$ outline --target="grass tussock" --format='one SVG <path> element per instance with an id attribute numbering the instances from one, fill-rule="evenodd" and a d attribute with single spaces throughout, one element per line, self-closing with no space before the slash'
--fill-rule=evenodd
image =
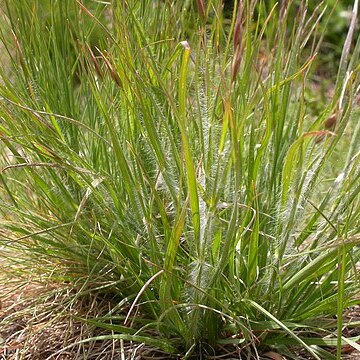
<path id="1" fill-rule="evenodd" d="M 1 247 L 15 255 L 9 256 L 15 276 L 37 276 L 55 286 L 54 294 L 70 289 L 58 310 L 70 302 L 77 308 L 83 299 L 96 295 L 94 302 L 85 306 L 99 310 L 69 315 L 81 330 L 70 339 L 80 347 L 95 341 L 122 346 L 137 343 L 181 359 L 226 356 L 260 358 L 262 352 L 270 352 L 296 358 L 296 348 L 301 347 L 314 359 L 340 359 L 346 346 L 358 349 L 359 335 L 346 336 L 342 328 L 354 326 L 343 318 L 344 309 L 359 304 L 360 216 L 359 79 L 358 1 L 355 1 L 331 96 L 313 108 L 307 99 L 314 86 L 314 72 L 321 48 L 322 32 L 333 12 L 321 3 L 310 13 L 305 2 L 235 1 L 232 15 L 225 15 L 222 0 L 177 2 L 161 1 L 51 1 L 21 0 L 3 2 L 6 24 L 0 35 L 10 61 L 0 71 L 1 207 Z M 55 354 L 65 354 L 69 347 L 65 345 Z M 65 333 L 70 323 L 58 323 Z M 105 312 L 101 298 L 109 299 Z"/>

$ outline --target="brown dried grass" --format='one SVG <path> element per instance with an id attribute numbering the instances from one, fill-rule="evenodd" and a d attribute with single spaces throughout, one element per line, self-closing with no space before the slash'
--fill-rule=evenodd
<path id="1" fill-rule="evenodd" d="M 83 344 L 78 344 L 82 340 L 104 334 L 98 329 L 76 318 L 94 318 L 105 315 L 111 306 L 111 301 L 96 295 L 81 296 L 74 302 L 74 297 L 77 293 L 66 283 L 54 284 L 34 278 L 13 277 L 11 266 L 6 260 L 1 259 L 0 267 L 0 359 L 5 360 L 65 360 L 76 359 L 83 360 L 141 359 L 146 350 L 145 346 L 137 344 L 124 344 L 118 340 L 93 341 Z"/>

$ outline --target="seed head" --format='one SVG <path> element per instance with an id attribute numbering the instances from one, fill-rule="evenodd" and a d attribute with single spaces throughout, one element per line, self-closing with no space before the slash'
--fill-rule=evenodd
<path id="1" fill-rule="evenodd" d="M 206 10 L 204 0 L 197 0 L 197 6 L 199 15 L 202 20 L 204 20 L 206 16 Z"/>

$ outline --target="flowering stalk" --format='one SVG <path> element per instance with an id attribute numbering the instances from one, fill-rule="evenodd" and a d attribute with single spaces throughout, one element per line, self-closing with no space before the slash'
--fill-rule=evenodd
<path id="1" fill-rule="evenodd" d="M 242 45 L 242 17 L 244 8 L 244 4 L 243 0 L 241 0 L 239 4 L 235 26 L 234 30 L 233 41 L 234 56 L 232 66 L 231 82 L 233 83 L 239 70 L 240 65 L 241 61 Z"/>

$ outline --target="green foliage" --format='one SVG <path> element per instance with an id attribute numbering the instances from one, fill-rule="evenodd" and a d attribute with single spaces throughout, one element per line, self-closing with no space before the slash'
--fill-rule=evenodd
<path id="1" fill-rule="evenodd" d="M 341 45 L 345 39 L 349 22 L 351 17 L 351 12 L 353 5 L 354 1 L 350 0 L 328 0 L 326 3 L 329 11 L 334 11 L 331 17 L 329 20 L 329 24 L 325 27 L 321 25 L 320 31 L 325 33 L 325 39 L 329 44 L 329 45 L 333 44 L 341 53 Z M 308 7 L 310 12 L 314 11 L 318 3 L 310 1 Z"/>
<path id="2" fill-rule="evenodd" d="M 306 46 L 322 13 L 321 6 L 313 13 L 302 12 L 292 19 L 289 11 L 278 12 L 266 9 L 264 1 L 258 1 L 258 12 L 253 11 L 253 2 L 242 2 L 235 8 L 230 27 L 225 31 L 221 1 L 204 1 L 206 13 L 200 14 L 194 4 L 164 1 L 114 1 L 89 8 L 77 1 L 53 1 L 45 12 L 41 0 L 21 0 L 6 3 L 13 37 L 2 39 L 11 56 L 10 68 L 1 70 L 0 134 L 3 145 L 1 181 L 1 212 L 8 237 L 2 240 L 3 245 L 15 249 L 43 272 L 46 259 L 50 277 L 71 282 L 76 289 L 114 294 L 119 302 L 105 317 L 87 321 L 110 332 L 107 338 L 144 342 L 170 353 L 197 356 L 208 348 L 240 346 L 246 352 L 275 347 L 287 353 L 295 343 L 307 349 L 314 358 L 333 358 L 312 335 L 321 333 L 322 345 L 338 346 L 338 353 L 347 342 L 333 324 L 324 320 L 359 302 L 356 264 L 360 259 L 359 241 L 360 185 L 358 108 L 355 101 L 359 87 L 359 40 L 349 55 L 345 45 L 333 98 L 323 105 L 317 117 L 310 113 L 304 95 L 311 83 L 311 68 L 319 45 Z M 325 131 L 322 124 L 335 111 L 337 118 L 334 128 Z M 355 38 L 350 27 L 347 45 Z M 190 22 L 194 25 L 191 33 L 185 25 Z M 339 146 L 347 138 L 347 148 Z M 327 171 L 331 164 L 335 177 Z M 339 316 L 338 329 L 343 325 Z"/>

